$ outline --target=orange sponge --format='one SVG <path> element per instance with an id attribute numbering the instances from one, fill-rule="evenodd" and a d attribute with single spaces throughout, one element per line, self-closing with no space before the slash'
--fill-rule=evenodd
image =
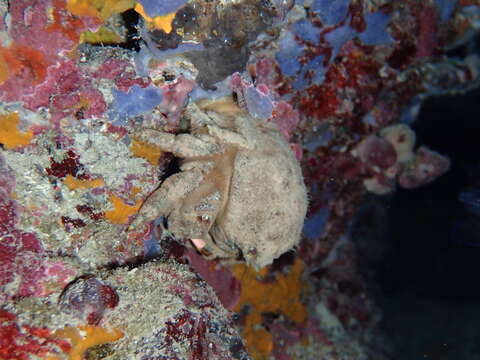
<path id="1" fill-rule="evenodd" d="M 33 137 L 32 131 L 22 132 L 17 128 L 20 122 L 20 118 L 18 114 L 14 112 L 3 115 L 0 115 L 0 142 L 4 145 L 6 149 L 11 149 L 29 144 L 29 143 Z"/>

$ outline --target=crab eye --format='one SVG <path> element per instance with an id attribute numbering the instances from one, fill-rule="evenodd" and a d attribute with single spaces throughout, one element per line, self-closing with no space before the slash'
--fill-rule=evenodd
<path id="1" fill-rule="evenodd" d="M 205 224 L 209 225 L 211 221 L 211 216 L 206 214 L 202 214 L 204 215 L 199 215 L 197 216 L 197 220 L 202 223 Z"/>

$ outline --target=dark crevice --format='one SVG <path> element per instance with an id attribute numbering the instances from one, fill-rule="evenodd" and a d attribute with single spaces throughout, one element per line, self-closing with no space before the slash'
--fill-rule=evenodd
<path id="1" fill-rule="evenodd" d="M 459 58 L 463 59 L 470 54 L 476 53 L 478 54 L 480 50 L 480 32 L 477 32 L 473 37 L 473 39 L 467 42 L 461 44 L 450 49 L 446 53 L 446 55 L 451 58 Z"/>
<path id="2" fill-rule="evenodd" d="M 480 162 L 478 156 L 480 152 L 480 121 L 480 110 L 476 105 L 480 96 L 480 89 L 461 96 L 434 98 L 426 102 L 417 121 L 413 127 L 417 135 L 417 144 L 425 145 L 449 157 L 452 164 L 449 172 L 430 184 L 415 190 L 398 190 L 389 203 L 388 217 L 391 224 L 392 248 L 390 256 L 385 259 L 379 282 L 392 291 L 410 289 L 425 296 L 455 301 L 461 300 L 480 301 L 480 287 L 471 286 L 480 270 L 480 234 L 474 231 L 478 217 L 469 211 L 459 199 L 459 193 L 480 185 Z M 460 226 L 467 223 L 472 225 Z"/>
<path id="3" fill-rule="evenodd" d="M 139 24 L 139 15 L 134 9 L 129 9 L 121 14 L 121 16 L 127 31 L 126 36 L 126 41 L 118 45 L 124 49 L 133 50 L 138 52 L 140 49 L 140 41 L 141 41 L 138 28 Z"/>
<path id="4" fill-rule="evenodd" d="M 374 285 L 380 295 L 378 301 L 384 313 L 384 327 L 395 342 L 398 360 L 419 358 L 439 352 L 442 356 L 434 359 L 457 359 L 464 358 L 472 324 L 480 325 L 480 288 L 477 284 L 480 271 L 480 201 L 469 208 L 458 197 L 463 192 L 474 194 L 480 193 L 480 109 L 478 105 L 480 90 L 475 90 L 463 95 L 431 98 L 423 105 L 418 119 L 412 126 L 416 133 L 418 145 L 425 145 L 450 158 L 452 166 L 449 172 L 430 184 L 414 190 L 398 190 L 390 199 L 376 201 L 381 210 L 378 214 L 386 217 L 380 221 L 388 227 L 383 234 L 385 253 L 372 264 Z M 468 306 L 470 315 L 463 314 L 452 318 L 452 313 L 458 312 Z M 374 234 L 380 222 L 372 221 L 372 229 L 366 233 Z M 454 336 L 457 340 L 455 344 L 451 340 Z M 372 239 L 370 246 L 376 246 Z M 444 324 L 452 324 L 441 329 Z M 374 211 L 370 215 L 377 216 Z"/>

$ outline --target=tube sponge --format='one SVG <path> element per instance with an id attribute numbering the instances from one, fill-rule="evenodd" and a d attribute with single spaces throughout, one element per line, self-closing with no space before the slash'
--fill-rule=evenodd
<path id="1" fill-rule="evenodd" d="M 319 45 L 320 35 L 320 29 L 316 27 L 309 21 L 305 19 L 303 19 L 296 22 L 293 26 L 293 30 L 295 34 L 301 38 L 306 41 L 311 41 L 314 45 Z"/>
<path id="2" fill-rule="evenodd" d="M 349 5 L 350 0 L 315 0 L 312 5 L 311 9 L 320 16 L 321 21 L 325 25 L 335 25 L 339 23 L 345 19 L 348 13 Z"/>
<path id="3" fill-rule="evenodd" d="M 159 105 L 163 98 L 161 90 L 151 85 L 145 88 L 143 88 L 137 85 L 133 85 L 127 93 L 119 90 L 114 90 L 113 93 L 114 99 L 111 106 L 111 112 L 113 116 L 118 116 L 120 120 L 124 120 L 127 118 L 137 116 L 152 110 L 154 108 Z"/>
<path id="4" fill-rule="evenodd" d="M 262 91 L 258 89 L 253 86 L 248 86 L 245 91 L 245 99 L 248 110 L 251 115 L 258 118 L 267 119 L 271 116 L 273 109 L 273 100 L 271 96 L 266 92 Z"/>
<path id="5" fill-rule="evenodd" d="M 325 73 L 327 72 L 327 68 L 323 64 L 325 56 L 323 55 L 319 55 L 311 60 L 306 64 L 302 66 L 302 68 L 293 84 L 294 89 L 299 90 L 303 90 L 310 86 L 310 84 L 321 85 L 325 78 Z M 308 77 L 307 75 L 311 70 L 312 76 Z"/>
<path id="6" fill-rule="evenodd" d="M 307 238 L 312 239 L 317 239 L 321 237 L 324 232 L 327 224 L 327 222 L 330 216 L 330 208 L 326 206 L 321 208 L 313 215 L 306 219 L 304 225 L 303 229 L 303 233 Z"/>
<path id="7" fill-rule="evenodd" d="M 280 40 L 279 45 L 280 50 L 276 53 L 275 57 L 279 64 L 280 68 L 282 72 L 285 76 L 292 76 L 296 74 L 300 69 L 301 65 L 298 58 L 304 51 L 304 47 L 296 43 L 294 36 L 291 32 L 289 32 Z"/>
<path id="8" fill-rule="evenodd" d="M 348 25 L 344 25 L 329 32 L 325 35 L 325 40 L 331 45 L 333 49 L 331 58 L 332 62 L 336 57 L 345 43 L 355 38 L 358 33 Z"/>
<path id="9" fill-rule="evenodd" d="M 370 13 L 365 16 L 365 20 L 367 27 L 365 31 L 359 35 L 360 40 L 366 45 L 387 45 L 393 42 L 393 39 L 390 35 L 387 30 L 388 23 L 390 19 L 390 16 L 379 11 Z"/>

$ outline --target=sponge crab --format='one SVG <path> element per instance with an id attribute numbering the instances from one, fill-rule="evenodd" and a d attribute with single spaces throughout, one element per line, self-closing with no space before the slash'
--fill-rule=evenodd
<path id="1" fill-rule="evenodd" d="M 251 117 L 232 101 L 223 99 L 199 104 L 191 103 L 185 108 L 183 116 L 190 125 L 190 132 L 176 135 L 153 129 L 141 129 L 134 136 L 180 158 L 180 172 L 170 176 L 147 198 L 129 229 L 162 216 L 168 218 L 168 230 L 177 238 L 193 239 L 195 244 L 201 244 L 203 253 L 209 257 L 236 261 L 243 260 L 257 269 L 269 264 L 276 258 L 298 244 L 308 204 L 306 188 L 304 184 L 300 166 L 288 144 L 275 124 Z"/>

